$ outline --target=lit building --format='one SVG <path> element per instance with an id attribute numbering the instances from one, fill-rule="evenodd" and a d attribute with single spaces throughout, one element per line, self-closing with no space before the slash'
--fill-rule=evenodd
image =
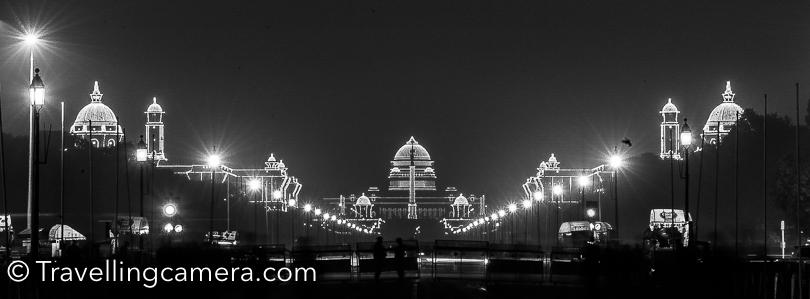
<path id="1" fill-rule="evenodd" d="M 145 126 L 146 143 L 148 152 L 154 161 L 163 161 L 167 160 L 164 151 L 164 129 L 163 116 L 165 113 L 162 108 L 157 102 L 156 97 L 155 97 L 152 104 L 148 106 L 147 110 L 145 112 L 147 119 Z"/>
<path id="2" fill-rule="evenodd" d="M 735 95 L 731 89 L 730 81 L 727 81 L 725 93 L 722 94 L 723 102 L 713 109 L 708 118 L 703 130 L 703 138 L 705 143 L 710 144 L 716 144 L 722 140 L 736 125 L 739 118 L 741 118 L 744 111 L 741 107 L 734 102 Z"/>
<path id="3" fill-rule="evenodd" d="M 433 161 L 425 147 L 418 142 L 412 137 L 395 152 L 388 175 L 388 190 L 383 190 L 373 186 L 362 192 L 358 198 L 354 195 L 322 198 L 322 202 L 330 211 L 342 218 L 357 222 L 381 219 L 387 222 L 396 221 L 404 222 L 397 226 L 410 226 L 405 223 L 411 223 L 411 228 L 421 227 L 421 231 L 426 230 L 428 225 L 439 223 L 435 220 L 441 220 L 445 223 L 460 222 L 467 222 L 471 219 L 486 215 L 486 201 L 484 195 L 477 196 L 472 194 L 463 195 L 454 187 L 439 188 L 436 183 L 437 179 Z M 384 225 L 384 230 L 390 226 Z"/>
<path id="4" fill-rule="evenodd" d="M 94 84 L 93 92 L 90 94 L 91 102 L 81 109 L 76 118 L 75 122 L 70 128 L 70 134 L 79 139 L 88 141 L 95 147 L 113 147 L 124 138 L 123 131 L 117 120 L 115 113 L 106 105 L 102 103 L 102 98 L 103 94 L 100 92 L 97 80 Z"/>
<path id="5" fill-rule="evenodd" d="M 677 107 L 673 104 L 670 97 L 667 104 L 664 105 L 660 112 L 662 119 L 660 126 L 660 159 L 681 159 L 679 151 L 680 145 L 680 140 L 679 136 L 680 132 L 680 125 L 678 119 L 678 115 L 680 112 Z"/>

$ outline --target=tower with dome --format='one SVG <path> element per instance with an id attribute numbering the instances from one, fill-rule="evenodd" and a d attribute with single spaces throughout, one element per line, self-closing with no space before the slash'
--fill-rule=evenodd
<path id="1" fill-rule="evenodd" d="M 102 102 L 103 95 L 100 91 L 98 81 L 95 81 L 92 93 L 90 94 L 91 102 L 81 109 L 69 131 L 76 141 L 83 140 L 90 143 L 94 147 L 115 147 L 123 138 L 123 131 L 117 120 L 116 116 L 112 109 Z"/>
<path id="2" fill-rule="evenodd" d="M 163 116 L 165 113 L 162 108 L 157 102 L 156 96 L 155 98 L 154 96 L 152 105 L 151 103 L 145 112 L 147 120 L 145 126 L 145 131 L 147 151 L 154 161 L 166 161 L 164 150 L 164 129 Z"/>
<path id="3" fill-rule="evenodd" d="M 680 124 L 678 120 L 678 115 L 680 112 L 676 106 L 672 103 L 672 99 L 670 98 L 667 103 L 662 108 L 660 112 L 662 119 L 660 126 L 660 159 L 674 159 L 679 160 L 681 159 L 679 151 L 680 145 L 680 140 L 679 136 L 680 132 Z"/>
<path id="4" fill-rule="evenodd" d="M 725 92 L 721 94 L 723 99 L 722 103 L 715 107 L 711 112 L 703 129 L 703 134 L 702 136 L 706 144 L 718 144 L 736 125 L 739 118 L 741 118 L 744 111 L 739 105 L 734 102 L 735 97 L 735 93 L 732 92 L 730 81 L 727 81 Z"/>

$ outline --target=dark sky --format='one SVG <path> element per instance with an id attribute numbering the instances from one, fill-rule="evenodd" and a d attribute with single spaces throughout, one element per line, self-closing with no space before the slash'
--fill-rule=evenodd
<path id="1" fill-rule="evenodd" d="M 794 82 L 803 82 L 810 89 L 810 22 L 808 1 L 365 1 L 216 2 L 208 6 L 202 1 L 4 1 L 0 7 L 0 76 L 4 130 L 23 134 L 26 129 L 27 59 L 12 35 L 21 27 L 36 24 L 44 28 L 49 45 L 36 53 L 50 95 L 43 122 L 58 127 L 58 101 L 66 101 L 68 126 L 86 103 L 94 80 L 99 80 L 105 103 L 114 109 L 131 139 L 143 133 L 144 111 L 154 95 L 167 112 L 167 156 L 175 163 L 197 162 L 213 144 L 226 153 L 226 160 L 235 167 L 259 167 L 270 151 L 281 157 L 304 184 L 304 197 L 363 191 L 368 185 L 384 185 L 389 161 L 398 147 L 413 134 L 430 151 L 442 186 L 453 185 L 464 191 L 499 197 L 520 193 L 520 185 L 552 151 L 566 167 L 591 167 L 600 162 L 605 152 L 626 135 L 635 142 L 631 154 L 657 150 L 659 110 L 669 96 L 697 129 L 720 101 L 726 79 L 731 80 L 739 105 L 762 110 L 762 94 L 768 92 L 772 111 L 791 113 Z"/>

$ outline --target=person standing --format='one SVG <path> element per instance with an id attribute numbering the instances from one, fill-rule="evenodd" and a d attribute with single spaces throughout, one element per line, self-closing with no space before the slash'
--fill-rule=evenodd
<path id="1" fill-rule="evenodd" d="M 386 254 L 386 249 L 383 244 L 383 237 L 377 237 L 376 241 L 373 248 L 374 267 L 375 271 L 375 280 L 379 280 L 385 261 L 387 253 Z"/>
<path id="2" fill-rule="evenodd" d="M 396 238 L 396 246 L 394 249 L 394 253 L 396 269 L 398 276 L 400 280 L 404 279 L 405 259 L 406 250 L 401 238 Z"/>

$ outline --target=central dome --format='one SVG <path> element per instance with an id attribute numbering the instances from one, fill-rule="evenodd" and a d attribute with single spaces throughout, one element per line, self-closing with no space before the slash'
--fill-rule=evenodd
<path id="1" fill-rule="evenodd" d="M 78 113 L 75 123 L 87 123 L 91 121 L 95 124 L 103 125 L 106 124 L 113 124 L 117 123 L 117 119 L 115 113 L 109 107 L 102 103 L 98 102 L 94 102 L 87 105 Z"/>
<path id="2" fill-rule="evenodd" d="M 431 160 L 430 156 L 426 149 L 417 142 L 412 135 L 409 141 L 398 150 L 395 155 L 394 160 L 397 161 L 409 161 L 411 158 L 411 153 L 413 150 L 413 160 Z"/>

